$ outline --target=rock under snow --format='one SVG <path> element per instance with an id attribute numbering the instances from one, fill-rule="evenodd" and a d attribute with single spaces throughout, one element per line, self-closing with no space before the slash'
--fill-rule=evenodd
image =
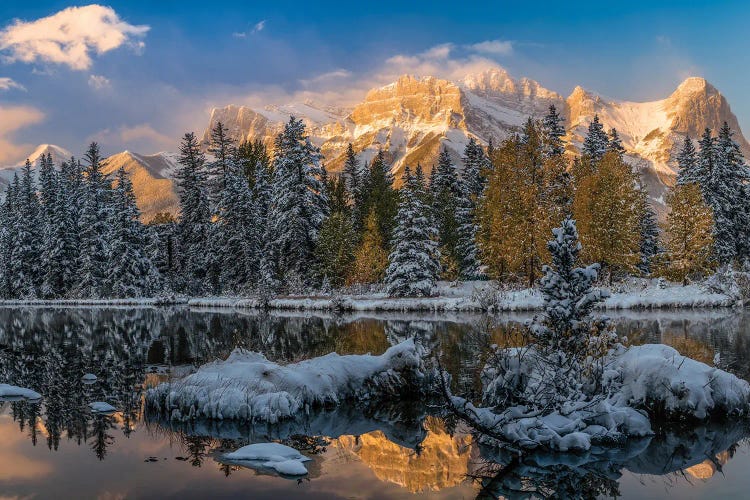
<path id="1" fill-rule="evenodd" d="M 41 399 L 42 396 L 38 393 L 30 389 L 20 387 L 7 384 L 0 384 L 0 398 L 7 399 L 23 399 L 34 400 Z"/>
<path id="2" fill-rule="evenodd" d="M 86 373 L 88 374 L 83 375 L 81 379 L 85 384 L 91 384 L 95 383 L 97 380 L 97 376 L 91 373 Z"/>
<path id="3" fill-rule="evenodd" d="M 403 389 L 418 387 L 423 376 L 421 370 L 421 348 L 410 339 L 388 349 L 381 356 L 363 355 L 341 356 L 335 353 L 287 365 L 280 365 L 270 361 L 261 354 L 236 348 L 225 361 L 218 361 L 204 365 L 196 372 L 172 383 L 163 383 L 147 392 L 146 401 L 149 409 L 168 416 L 174 420 L 197 418 L 255 420 L 277 422 L 309 407 L 335 405 L 348 398 L 373 399 L 386 396 L 396 396 L 411 391 Z"/>
<path id="4" fill-rule="evenodd" d="M 230 462 L 255 468 L 268 468 L 276 470 L 280 474 L 297 476 L 307 474 L 307 470 L 303 463 L 312 460 L 295 449 L 288 446 L 277 443 L 269 442 L 271 443 L 258 443 L 245 446 L 233 452 L 223 455 L 223 459 Z"/>

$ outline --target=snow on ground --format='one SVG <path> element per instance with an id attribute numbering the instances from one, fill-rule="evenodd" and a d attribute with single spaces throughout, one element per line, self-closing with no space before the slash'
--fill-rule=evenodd
<path id="1" fill-rule="evenodd" d="M 2 383 L 4 384 L 0 384 L 0 398 L 7 399 L 23 399 L 34 400 L 41 399 L 42 396 L 38 393 L 30 389 L 24 388 Z"/>
<path id="2" fill-rule="evenodd" d="M 88 405 L 94 413 L 100 413 L 104 414 L 113 413 L 117 412 L 117 409 L 108 403 L 106 402 L 93 402 Z"/>
<path id="3" fill-rule="evenodd" d="M 146 401 L 149 409 L 169 416 L 173 421 L 197 418 L 255 420 L 274 423 L 311 407 L 335 405 L 345 399 L 356 398 L 362 400 L 396 396 L 404 393 L 404 386 L 413 387 L 420 386 L 422 349 L 410 339 L 390 348 L 381 356 L 363 355 L 351 355 L 341 356 L 335 353 L 283 366 L 267 360 L 262 354 L 236 348 L 225 361 L 216 361 L 202 366 L 194 373 L 171 383 L 163 383 L 147 392 Z"/>
<path id="4" fill-rule="evenodd" d="M 641 437 L 653 434 L 650 418 L 666 421 L 704 420 L 712 417 L 738 417 L 750 414 L 750 384 L 729 373 L 681 355 L 673 348 L 660 344 L 649 344 L 626 348 L 621 346 L 609 354 L 602 382 L 608 397 L 583 404 L 571 401 L 565 414 L 558 412 L 541 415 L 522 407 L 503 408 L 501 413 L 493 412 L 492 388 L 497 384 L 502 384 L 502 376 L 491 368 L 485 367 L 485 395 L 487 407 L 477 407 L 460 397 L 451 397 L 457 407 L 474 414 L 482 426 L 492 430 L 495 436 L 518 447 L 530 449 L 545 448 L 561 451 L 585 451 L 600 443 L 622 443 L 626 438 Z M 524 356 L 528 370 L 534 370 L 533 352 Z M 485 438 L 489 443 L 495 438 Z M 528 374 L 528 381 L 535 378 Z"/>
<path id="5" fill-rule="evenodd" d="M 492 281 L 470 281 L 458 283 L 438 282 L 434 297 L 418 298 L 392 298 L 383 293 L 364 295 L 315 296 L 299 296 L 275 298 L 265 302 L 250 298 L 215 297 L 195 298 L 187 302 L 192 307 L 257 308 L 268 307 L 272 309 L 307 310 L 386 311 L 398 312 L 415 311 L 534 311 L 542 309 L 543 301 L 539 289 L 503 290 Z M 655 279 L 632 279 L 610 288 L 601 287 L 611 295 L 600 307 L 606 309 L 655 309 L 711 307 L 731 307 L 737 305 L 737 299 L 725 294 L 708 291 L 698 285 L 684 286 Z"/>
<path id="6" fill-rule="evenodd" d="M 245 446 L 233 452 L 225 454 L 221 457 L 221 461 L 233 464 L 241 465 L 253 468 L 269 468 L 275 470 L 281 474 L 294 476 L 298 476 L 308 474 L 304 462 L 312 460 L 295 449 L 285 445 L 277 443 L 270 442 L 268 443 L 257 443 Z"/>

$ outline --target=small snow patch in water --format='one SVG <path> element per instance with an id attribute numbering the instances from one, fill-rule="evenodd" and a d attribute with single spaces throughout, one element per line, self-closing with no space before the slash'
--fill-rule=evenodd
<path id="1" fill-rule="evenodd" d="M 83 375 L 81 379 L 82 380 L 84 384 L 92 384 L 96 382 L 97 380 L 97 376 L 91 373 L 86 373 L 88 374 Z"/>
<path id="2" fill-rule="evenodd" d="M 8 400 L 17 399 L 37 400 L 42 398 L 40 394 L 30 389 L 20 387 L 7 384 L 0 384 L 0 398 Z"/>
<path id="3" fill-rule="evenodd" d="M 96 413 L 101 413 L 105 414 L 110 413 L 114 413 L 118 410 L 108 403 L 104 402 L 94 402 L 89 404 L 92 411 Z"/>
<path id="4" fill-rule="evenodd" d="M 223 455 L 223 459 L 253 468 L 259 467 L 272 469 L 283 475 L 296 476 L 304 475 L 308 472 L 303 462 L 312 460 L 303 455 L 297 450 L 288 446 L 277 443 L 258 443 L 245 446 L 233 452 Z"/>

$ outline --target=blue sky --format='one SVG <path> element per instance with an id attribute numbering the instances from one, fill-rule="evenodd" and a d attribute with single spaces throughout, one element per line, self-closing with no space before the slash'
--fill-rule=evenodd
<path id="1" fill-rule="evenodd" d="M 89 140 L 99 140 L 107 154 L 125 149 L 146 153 L 175 148 L 180 135 L 187 130 L 203 131 L 211 107 L 232 103 L 258 105 L 310 98 L 333 104 L 347 104 L 362 98 L 369 87 L 386 83 L 402 72 L 431 72 L 444 78 L 458 75 L 488 64 L 499 64 L 516 77 L 527 76 L 566 96 L 576 85 L 612 97 L 639 101 L 666 97 L 687 75 L 704 76 L 727 96 L 742 125 L 750 128 L 750 100 L 746 95 L 749 5 L 744 2 L 588 2 L 390 2 L 313 2 L 131 1 L 112 1 L 97 7 L 58 1 L 0 1 L 0 155 L 0 164 L 18 160 L 30 146 L 44 142 L 56 143 L 78 154 Z M 59 27 L 73 22 L 74 28 L 66 28 L 61 42 Z"/>

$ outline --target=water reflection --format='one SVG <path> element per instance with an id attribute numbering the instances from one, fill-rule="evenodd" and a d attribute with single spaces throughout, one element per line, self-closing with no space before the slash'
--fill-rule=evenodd
<path id="1" fill-rule="evenodd" d="M 518 330 L 528 315 L 480 316 L 363 314 L 355 316 L 280 314 L 254 314 L 226 311 L 192 311 L 185 308 L 91 309 L 4 309 L 0 310 L 0 381 L 32 388 L 44 396 L 40 404 L 21 401 L 0 403 L 0 439 L 6 449 L 0 453 L 0 489 L 24 495 L 43 490 L 56 474 L 85 475 L 86 455 L 113 473 L 106 482 L 121 484 L 113 469 L 115 465 L 151 485 L 139 496 L 156 496 L 162 486 L 143 479 L 160 466 L 183 475 L 186 483 L 200 482 L 226 492 L 234 488 L 215 482 L 228 475 L 234 481 L 254 480 L 246 487 L 260 495 L 260 491 L 315 493 L 346 472 L 360 471 L 336 492 L 345 496 L 367 491 L 390 496 L 415 493 L 464 497 L 529 496 L 549 497 L 619 495 L 633 475 L 658 476 L 673 488 L 680 488 L 679 477 L 705 481 L 734 462 L 736 450 L 745 448 L 746 428 L 705 427 L 684 434 L 675 431 L 613 450 L 596 450 L 574 458 L 545 455 L 507 456 L 478 446 L 467 429 L 455 429 L 449 420 L 439 418 L 439 409 L 421 404 L 383 406 L 376 408 L 347 407 L 315 412 L 273 426 L 214 421 L 177 424 L 143 413 L 144 388 L 187 372 L 195 365 L 227 355 L 236 345 L 261 352 L 274 361 L 290 362 L 332 352 L 381 354 L 391 345 L 415 334 L 439 350 L 443 366 L 451 373 L 455 392 L 471 395 L 478 392 L 478 374 L 487 345 L 514 345 Z M 722 365 L 745 379 L 750 378 L 750 317 L 736 311 L 704 311 L 696 312 L 622 312 L 614 316 L 619 331 L 633 342 L 664 342 L 681 352 L 709 363 L 718 355 Z M 286 482 L 221 461 L 221 453 L 249 443 L 278 439 L 314 457 L 308 477 L 301 484 Z M 106 401 L 120 410 L 113 415 L 93 415 L 88 406 L 91 401 Z M 97 382 L 89 385 L 80 380 L 87 372 L 97 375 Z M 181 492 L 182 496 L 198 496 L 199 488 Z M 38 454 L 41 445 L 59 454 Z"/>

